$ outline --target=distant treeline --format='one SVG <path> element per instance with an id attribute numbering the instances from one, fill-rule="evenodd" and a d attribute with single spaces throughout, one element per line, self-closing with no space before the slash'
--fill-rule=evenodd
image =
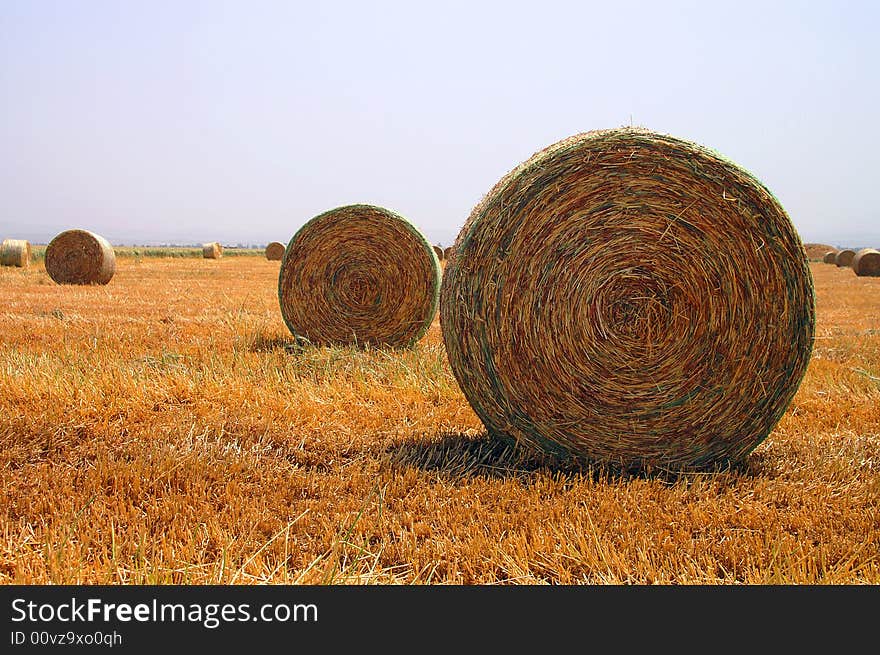
<path id="1" fill-rule="evenodd" d="M 202 246 L 175 246 L 140 247 L 136 246 L 114 246 L 114 252 L 117 257 L 146 258 L 203 258 Z M 223 257 L 234 256 L 264 256 L 264 248 L 241 248 L 224 246 Z M 32 247 L 32 261 L 44 261 L 46 245 L 37 245 Z"/>

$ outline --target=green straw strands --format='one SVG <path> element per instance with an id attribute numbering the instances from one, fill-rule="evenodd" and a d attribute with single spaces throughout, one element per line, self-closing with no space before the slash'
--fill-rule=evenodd
<path id="1" fill-rule="evenodd" d="M 217 242 L 209 242 L 202 245 L 203 258 L 208 259 L 218 259 L 222 257 L 223 253 L 223 249 L 221 244 Z"/>
<path id="2" fill-rule="evenodd" d="M 82 285 L 105 285 L 112 279 L 116 269 L 116 260 L 113 248 L 103 237 L 89 231 L 74 228 L 58 234 L 48 245 L 45 252 L 45 268 L 51 279 L 59 284 Z"/>
<path id="3" fill-rule="evenodd" d="M 460 232 L 442 282 L 440 322 L 451 368 L 469 402 L 491 434 L 551 453 L 630 470 L 657 467 L 669 470 L 703 469 L 743 460 L 768 434 L 788 408 L 810 360 L 815 323 L 813 282 L 801 241 L 789 217 L 771 192 L 749 173 L 712 151 L 687 141 L 633 127 L 582 133 L 551 145 L 511 171 L 476 205 Z"/>
<path id="4" fill-rule="evenodd" d="M 857 276 L 863 277 L 867 276 L 872 277 L 880 277 L 880 251 L 870 248 L 866 248 L 858 251 L 853 258 L 851 264 L 852 268 Z"/>
<path id="5" fill-rule="evenodd" d="M 31 245 L 27 240 L 7 239 L 0 244 L 0 265 L 4 266 L 21 267 L 28 267 L 31 259 Z"/>
<path id="6" fill-rule="evenodd" d="M 439 296 L 440 265 L 434 249 L 419 230 L 403 217 L 387 209 L 369 205 L 351 205 L 333 209 L 314 217 L 297 232 L 288 244 L 280 269 L 278 292 L 283 319 L 294 336 L 317 345 L 346 344 L 364 344 L 404 347 L 411 345 L 424 335 L 436 315 Z"/>
<path id="7" fill-rule="evenodd" d="M 823 262 L 827 264 L 836 264 L 836 256 L 838 251 L 833 250 L 827 252 L 823 257 Z"/>
<path id="8" fill-rule="evenodd" d="M 437 245 L 432 246 L 432 247 L 438 259 L 442 261 L 444 258 L 444 251 L 442 247 L 438 245 Z"/>
<path id="9" fill-rule="evenodd" d="M 282 260 L 284 254 L 285 248 L 284 244 L 277 242 L 271 242 L 266 246 L 265 253 L 267 260 L 274 261 L 278 261 Z"/>
<path id="10" fill-rule="evenodd" d="M 835 257 L 835 262 L 838 267 L 850 267 L 853 259 L 856 254 L 854 250 L 849 249 L 845 249 L 838 252 Z"/>

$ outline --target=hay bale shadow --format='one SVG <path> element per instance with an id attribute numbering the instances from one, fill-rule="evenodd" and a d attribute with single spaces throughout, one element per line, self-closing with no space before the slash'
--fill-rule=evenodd
<path id="1" fill-rule="evenodd" d="M 306 348 L 308 344 L 292 336 L 284 336 L 270 335 L 263 333 L 257 333 L 250 338 L 248 346 L 249 352 L 260 353 L 267 353 L 281 350 L 293 354 L 299 354 Z"/>
<path id="2" fill-rule="evenodd" d="M 428 440 L 416 438 L 409 439 L 386 449 L 383 458 L 393 468 L 413 468 L 437 474 L 446 479 L 516 479 L 525 484 L 532 482 L 540 474 L 591 479 L 595 482 L 624 483 L 634 479 L 653 480 L 670 485 L 704 476 L 712 476 L 732 482 L 743 478 L 766 477 L 767 472 L 761 456 L 751 456 L 743 462 L 717 464 L 711 468 L 699 470 L 673 471 L 656 467 L 622 468 L 608 462 L 599 462 L 542 453 L 503 438 L 484 433 L 478 436 L 452 432 L 439 434 L 437 439 Z"/>

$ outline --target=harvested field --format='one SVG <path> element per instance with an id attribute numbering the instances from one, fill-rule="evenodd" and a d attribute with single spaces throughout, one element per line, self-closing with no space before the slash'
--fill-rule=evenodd
<path id="1" fill-rule="evenodd" d="M 414 583 L 597 584 L 880 583 L 880 278 L 854 276 L 852 269 L 811 263 L 816 292 L 816 338 L 806 377 L 779 424 L 737 470 L 671 476 L 614 476 L 600 469 L 584 470 L 500 445 L 487 436 L 449 371 L 437 318 L 412 350 L 297 346 L 277 308 L 278 265 L 257 251 L 251 256 L 223 258 L 209 266 L 194 257 L 120 257 L 111 286 L 55 286 L 38 259 L 27 269 L 1 268 L 3 338 L 0 342 L 0 583 Z"/>

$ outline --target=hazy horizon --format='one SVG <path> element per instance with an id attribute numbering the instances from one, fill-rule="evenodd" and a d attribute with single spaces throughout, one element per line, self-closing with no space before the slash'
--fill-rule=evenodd
<path id="1" fill-rule="evenodd" d="M 880 2 L 742 2 L 732 7 L 696 2 L 598 4 L 558 2 L 448 3 L 437 7 L 395 2 L 298 4 L 291 2 L 43 2 L 0 0 L 0 238 L 23 238 L 42 244 L 67 228 L 97 231 L 115 245 L 286 242 L 308 219 L 333 207 L 354 203 L 378 204 L 405 215 L 434 243 L 450 245 L 476 202 L 508 171 L 539 149 L 576 132 L 634 124 L 688 139 L 717 150 L 760 178 L 784 206 L 804 241 L 847 247 L 880 246 L 880 224 L 872 195 L 880 154 L 880 136 L 870 128 L 880 102 L 878 25 Z"/>

